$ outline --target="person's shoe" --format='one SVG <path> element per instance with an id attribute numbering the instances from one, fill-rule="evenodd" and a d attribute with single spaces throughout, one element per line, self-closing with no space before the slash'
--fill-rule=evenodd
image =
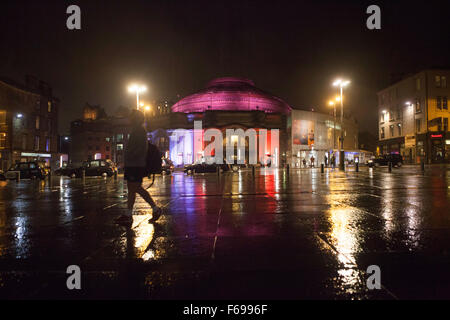
<path id="1" fill-rule="evenodd" d="M 152 217 L 149 221 L 149 222 L 153 222 L 157 221 L 160 217 L 162 213 L 162 208 L 157 206 L 153 208 Z"/>
<path id="2" fill-rule="evenodd" d="M 132 217 L 131 216 L 121 215 L 121 216 L 115 219 L 114 221 L 116 224 L 127 225 L 131 225 L 132 221 Z"/>

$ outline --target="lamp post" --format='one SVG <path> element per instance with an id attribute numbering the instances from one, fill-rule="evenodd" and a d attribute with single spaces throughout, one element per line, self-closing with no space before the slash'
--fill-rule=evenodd
<path id="1" fill-rule="evenodd" d="M 344 140 L 343 119 L 343 88 L 347 86 L 350 82 L 351 81 L 339 79 L 333 83 L 333 86 L 338 87 L 339 87 L 341 110 L 341 123 L 340 152 L 340 165 L 339 163 L 340 170 L 345 170 L 344 157 L 345 157 L 344 146 Z"/>
<path id="2" fill-rule="evenodd" d="M 142 85 L 137 85 L 135 84 L 128 87 L 128 91 L 131 93 L 136 93 L 136 102 L 137 110 L 141 109 L 140 108 L 139 98 L 139 94 L 146 91 L 146 87 Z"/>
<path id="3" fill-rule="evenodd" d="M 334 120 L 333 137 L 333 149 L 336 149 L 336 138 L 335 134 L 336 128 L 336 106 L 335 102 L 331 100 L 328 104 L 334 108 Z"/>

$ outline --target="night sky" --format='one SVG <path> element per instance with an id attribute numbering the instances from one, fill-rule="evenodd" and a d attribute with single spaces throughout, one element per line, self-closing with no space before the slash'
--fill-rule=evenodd
<path id="1" fill-rule="evenodd" d="M 369 130 L 375 134 L 377 129 L 376 92 L 389 84 L 393 75 L 414 72 L 429 66 L 450 66 L 450 13 L 448 1 L 292 1 L 156 1 L 152 0 L 140 1 L 6 1 L 0 3 L 0 67 L 0 75 L 23 83 L 25 74 L 32 74 L 52 85 L 55 96 L 61 98 L 60 133 L 68 132 L 69 122 L 80 117 L 84 103 L 99 104 L 111 114 L 119 105 L 134 106 L 136 97 L 126 91 L 128 83 L 136 81 L 146 84 L 149 90 L 141 99 L 177 99 L 202 88 L 211 79 L 223 76 L 241 76 L 254 80 L 256 86 L 281 97 L 295 108 L 313 108 L 317 110 L 326 110 L 327 101 L 337 92 L 330 84 L 338 75 L 352 80 L 346 99 L 346 108 L 354 114 L 360 123 L 360 131 Z M 71 4 L 80 5 L 82 13 L 82 31 L 69 31 L 66 27 L 66 7 Z M 366 7 L 374 3 L 381 7 L 382 29 L 374 31 L 366 29 Z"/>

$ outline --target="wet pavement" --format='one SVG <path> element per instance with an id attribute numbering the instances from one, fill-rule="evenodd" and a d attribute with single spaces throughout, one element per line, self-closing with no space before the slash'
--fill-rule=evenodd
<path id="1" fill-rule="evenodd" d="M 89 178 L 85 180 L 53 177 L 51 183 L 31 180 L 0 182 L 0 298 L 43 299 L 51 298 L 68 299 L 304 299 L 389 299 L 450 298 L 450 166 L 428 166 L 423 174 L 418 166 L 404 166 L 389 173 L 387 168 L 349 170 L 345 172 L 315 169 L 291 169 L 289 174 L 284 170 L 264 169 L 257 171 L 255 177 L 250 170 L 233 173 L 188 176 L 177 172 L 170 176 L 157 176 L 150 192 L 156 201 L 165 208 L 165 214 L 155 223 L 148 223 L 152 210 L 138 196 L 131 230 L 115 225 L 112 221 L 126 210 L 126 184 L 122 178 Z M 66 286 L 66 268 L 70 265 L 79 265 L 82 273 L 82 290 L 68 290 Z M 368 290 L 366 284 L 368 265 L 380 266 L 382 289 Z"/>

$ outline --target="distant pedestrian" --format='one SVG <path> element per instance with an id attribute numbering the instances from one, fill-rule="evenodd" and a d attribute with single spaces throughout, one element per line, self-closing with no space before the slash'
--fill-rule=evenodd
<path id="1" fill-rule="evenodd" d="M 132 130 L 125 149 L 124 162 L 124 177 L 127 181 L 128 193 L 128 210 L 126 215 L 123 215 L 116 219 L 116 223 L 123 224 L 131 224 L 132 220 L 132 214 L 136 196 L 136 192 L 153 208 L 152 221 L 156 221 L 160 217 L 162 209 L 158 207 L 149 194 L 142 186 L 143 177 L 147 176 L 146 161 L 148 145 L 147 133 L 143 126 L 145 118 L 143 113 L 137 110 L 133 110 L 130 119 Z"/>
<path id="2" fill-rule="evenodd" d="M 315 159 L 312 155 L 310 159 L 311 163 L 311 167 L 314 168 L 314 163 Z"/>
<path id="3" fill-rule="evenodd" d="M 333 170 L 335 168 L 336 164 L 336 160 L 334 154 L 333 154 L 331 158 L 331 163 Z"/>
<path id="4" fill-rule="evenodd" d="M 306 168 L 306 160 L 304 157 L 303 160 L 302 160 L 304 168 Z"/>
<path id="5" fill-rule="evenodd" d="M 324 158 L 324 162 L 326 168 L 328 165 L 328 158 L 325 154 Z"/>

